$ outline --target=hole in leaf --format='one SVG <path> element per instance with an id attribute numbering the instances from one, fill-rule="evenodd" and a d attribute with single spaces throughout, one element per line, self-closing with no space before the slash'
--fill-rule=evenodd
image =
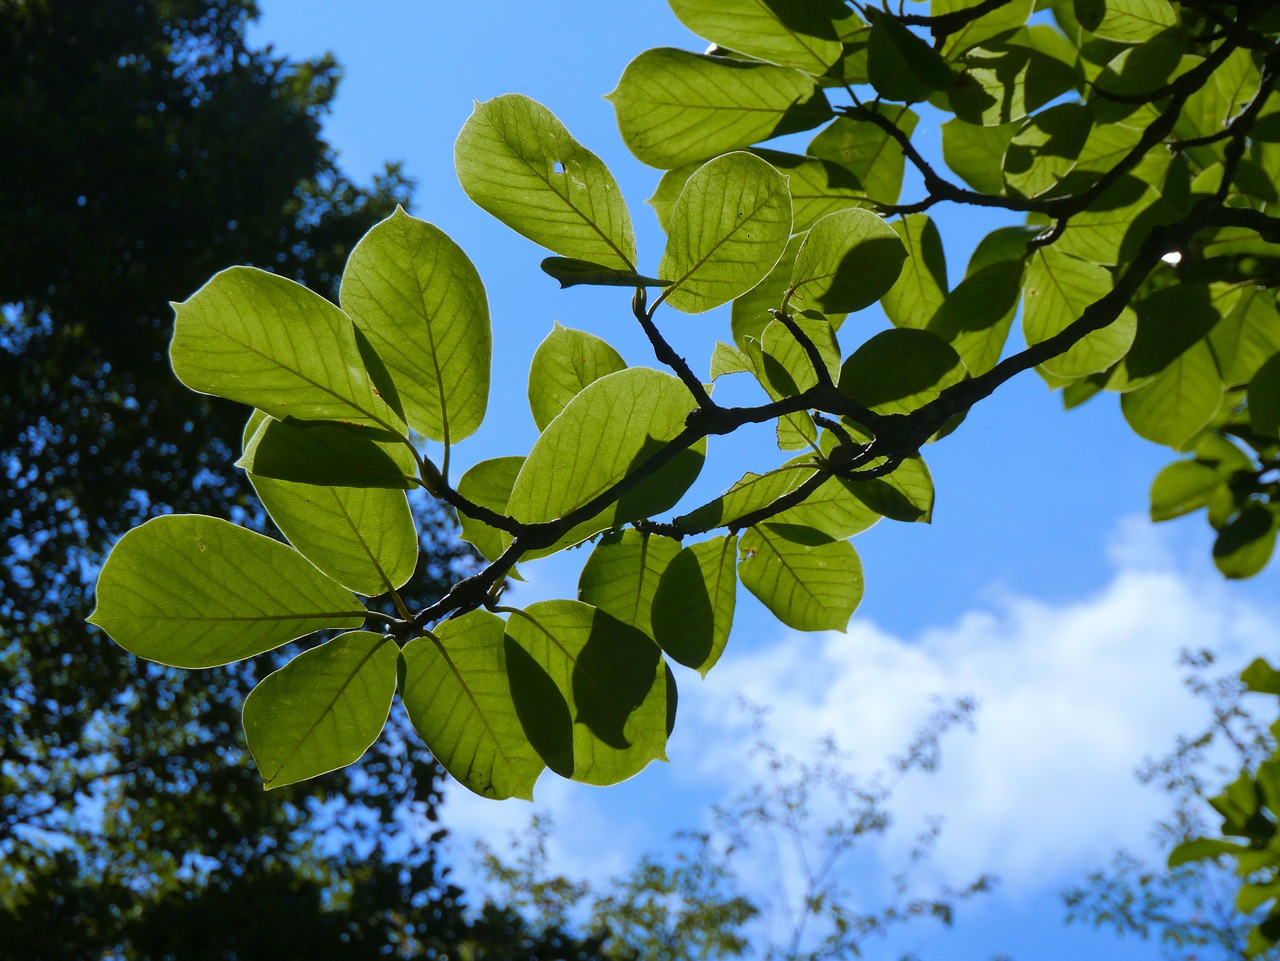
<path id="1" fill-rule="evenodd" d="M 555 174 L 562 174 L 566 173 L 566 169 L 564 163 L 558 160 L 554 162 L 553 170 Z"/>

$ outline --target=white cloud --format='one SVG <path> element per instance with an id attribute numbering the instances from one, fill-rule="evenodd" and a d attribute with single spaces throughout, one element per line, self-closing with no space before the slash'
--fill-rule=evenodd
<path id="1" fill-rule="evenodd" d="M 1163 810 L 1162 798 L 1136 783 L 1132 772 L 1145 758 L 1169 751 L 1177 734 L 1193 732 L 1205 723 L 1206 711 L 1184 690 L 1178 656 L 1183 649 L 1211 648 L 1229 669 L 1268 649 L 1280 625 L 1275 615 L 1242 601 L 1215 573 L 1177 569 L 1166 542 L 1146 521 L 1122 524 L 1110 553 L 1116 572 L 1103 591 L 1071 603 L 1051 604 L 1006 594 L 985 609 L 911 639 L 897 638 L 869 623 L 856 621 L 845 635 L 785 635 L 753 656 L 726 659 L 699 693 L 685 700 L 683 736 L 696 745 L 712 745 L 727 734 L 724 720 L 739 697 L 772 707 L 770 734 L 786 752 L 805 757 L 818 735 L 832 732 L 864 771 L 878 770 L 888 755 L 899 754 L 936 704 L 971 694 L 980 701 L 975 734 L 954 734 L 945 741 L 940 771 L 904 783 L 893 805 L 902 823 L 916 825 L 935 813 L 947 817 L 934 864 L 947 881 L 962 882 L 982 871 L 994 871 L 1011 890 L 1027 893 L 1059 887 L 1084 869 L 1099 866 L 1118 845 L 1142 849 L 1153 821 Z M 690 762 L 728 783 L 744 786 L 760 772 L 716 761 L 731 754 L 721 743 Z M 887 854 L 901 856 L 902 839 Z"/>

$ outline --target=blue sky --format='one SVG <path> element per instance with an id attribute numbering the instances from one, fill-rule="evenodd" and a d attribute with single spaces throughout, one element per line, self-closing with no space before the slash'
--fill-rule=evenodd
<path id="1" fill-rule="evenodd" d="M 998 893 L 966 910 L 956 931 L 910 943 L 930 956 L 967 961 L 1000 952 L 1036 958 L 1156 958 L 1156 948 L 1062 926 L 1056 892 L 1106 860 L 1118 843 L 1141 849 L 1161 799 L 1138 788 L 1130 774 L 1145 756 L 1166 751 L 1176 733 L 1198 730 L 1204 717 L 1179 687 L 1178 650 L 1190 646 L 1216 646 L 1229 666 L 1266 651 L 1280 624 L 1274 569 L 1246 585 L 1224 585 L 1208 563 L 1209 534 L 1200 518 L 1153 530 L 1144 520 L 1151 478 L 1174 455 L 1131 434 L 1111 397 L 1070 412 L 1032 375 L 1008 385 L 926 455 L 939 493 L 932 526 L 883 524 L 854 540 L 867 572 L 867 594 L 848 635 L 797 635 L 779 626 L 743 590 L 728 654 L 704 684 L 687 672 L 681 678 L 681 712 L 668 765 L 655 765 L 625 786 L 603 791 L 545 780 L 536 807 L 572 827 L 555 838 L 557 865 L 598 878 L 621 869 L 677 829 L 703 824 L 709 803 L 751 783 L 750 736 L 732 704 L 737 693 L 772 705 L 770 736 L 800 754 L 828 730 L 869 767 L 901 748 L 936 696 L 978 696 L 977 730 L 948 741 L 942 772 L 901 798 L 905 815 L 949 814 L 935 870 L 944 882 L 989 868 L 1006 879 Z M 453 141 L 476 100 L 518 91 L 545 103 L 612 168 L 633 208 L 644 271 L 655 267 L 664 241 L 645 200 L 659 175 L 632 158 L 620 141 L 611 107 L 603 100 L 630 59 L 652 45 L 702 49 L 660 0 L 626 4 L 485 2 L 264 0 L 254 39 L 296 59 L 332 50 L 347 72 L 327 133 L 347 171 L 363 180 L 394 159 L 417 181 L 413 212 L 447 231 L 471 255 L 487 285 L 494 323 L 494 384 L 486 426 L 454 451 L 458 472 L 481 458 L 526 452 L 537 434 L 524 395 L 529 358 L 554 321 L 604 336 L 633 364 L 653 364 L 647 345 L 629 317 L 625 292 L 557 288 L 537 267 L 545 253 L 480 211 L 464 196 L 453 173 Z M 480 802 L 458 791 L 445 810 L 463 857 L 471 836 L 496 843 L 528 822 L 529 805 Z M 715 494 L 747 469 L 774 466 L 765 433 L 716 445 L 696 493 Z M 727 312 L 690 316 L 666 312 L 658 322 L 696 370 L 705 370 L 715 339 L 729 339 Z M 583 551 L 529 566 L 517 601 L 572 595 Z M 954 282 L 980 235 L 999 224 L 971 211 L 938 211 Z M 867 892 L 890 875 L 903 843 L 892 838 L 871 853 L 850 886 Z M 846 350 L 885 323 L 874 309 L 849 320 L 840 336 Z M 920 134 L 925 148 L 937 152 L 927 115 Z"/>

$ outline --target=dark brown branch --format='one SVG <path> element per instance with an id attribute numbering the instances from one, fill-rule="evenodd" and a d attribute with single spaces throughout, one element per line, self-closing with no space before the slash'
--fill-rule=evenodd
<path id="1" fill-rule="evenodd" d="M 653 348 L 656 359 L 673 370 L 685 385 L 700 408 L 710 408 L 715 406 L 700 379 L 693 373 L 685 359 L 678 354 L 662 336 L 653 321 L 653 313 L 658 304 L 652 309 L 646 309 L 646 290 L 640 286 L 633 297 L 633 314 L 641 325 Z"/>
<path id="2" fill-rule="evenodd" d="M 783 309 L 770 311 L 775 318 L 782 322 L 798 345 L 805 351 L 819 383 L 828 388 L 836 388 L 828 369 L 816 345 L 798 325 L 787 311 Z"/>

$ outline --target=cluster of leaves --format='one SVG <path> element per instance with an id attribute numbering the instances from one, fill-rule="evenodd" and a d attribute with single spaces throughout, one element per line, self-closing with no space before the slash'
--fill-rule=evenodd
<path id="1" fill-rule="evenodd" d="M 1242 916 L 1263 915 L 1249 930 L 1242 954 L 1251 958 L 1272 950 L 1280 943 L 1280 751 L 1275 748 L 1280 739 L 1280 720 L 1271 726 L 1267 746 L 1271 753 L 1260 760 L 1245 757 L 1242 773 L 1219 794 L 1208 801 L 1222 818 L 1221 837 L 1190 837 L 1173 849 L 1168 859 L 1171 870 L 1198 862 L 1226 860 L 1232 862 L 1239 883 L 1233 908 Z M 1240 676 L 1247 691 L 1280 697 L 1280 673 L 1262 659 L 1255 660 Z"/>
<path id="2" fill-rule="evenodd" d="M 848 539 L 882 518 L 928 520 L 934 491 L 919 451 L 1010 378 L 1034 368 L 1073 405 L 1109 389 L 1139 435 L 1194 454 L 1156 485 L 1162 517 L 1209 505 L 1223 571 L 1243 577 L 1266 563 L 1276 534 L 1275 459 L 1280 450 L 1280 319 L 1273 294 L 1280 117 L 1280 16 L 1267 5 L 1133 0 L 1061 0 L 1035 18 L 1033 0 L 935 0 L 927 17 L 821 0 L 672 0 L 677 17 L 716 46 L 707 55 L 662 48 L 639 55 L 611 95 L 624 141 L 642 161 L 666 170 L 652 201 L 668 235 L 654 278 L 640 272 L 629 210 L 610 171 L 543 106 L 514 94 L 478 105 L 455 145 L 459 181 L 478 205 L 554 254 L 542 266 L 562 283 L 631 287 L 632 312 L 668 372 L 626 365 L 606 342 L 556 327 L 531 360 L 530 403 L 541 434 L 527 455 L 479 462 L 451 483 L 451 449 L 481 426 L 487 404 L 491 334 L 483 287 L 467 256 L 437 228 L 398 212 L 369 232 L 346 263 L 338 306 L 288 280 L 244 267 L 223 271 L 177 308 L 172 367 L 189 388 L 253 406 L 240 461 L 289 546 L 210 517 L 162 516 L 126 534 L 102 570 L 93 622 L 138 656 L 181 667 L 209 667 L 256 655 L 318 630 L 348 629 L 269 676 L 245 702 L 247 741 L 269 786 L 288 784 L 352 762 L 378 737 L 397 692 L 434 756 L 460 781 L 485 797 L 528 796 L 543 769 L 593 784 L 615 783 L 663 756 L 677 701 L 671 661 L 706 672 L 728 639 L 738 581 L 796 630 L 843 629 L 863 592 L 860 562 Z M 403 491 L 418 487 L 454 509 L 488 566 L 415 613 L 398 594 L 417 544 Z M 772 422 L 785 462 L 745 476 L 721 496 L 665 521 L 701 470 L 707 437 Z M 517 565 L 599 536 L 573 599 L 504 608 L 501 589 Z M 946 202 L 1024 214 L 1027 223 L 985 237 L 954 289 L 930 209 Z M 733 343 L 716 343 L 706 384 L 660 333 L 658 308 L 698 314 L 732 302 Z M 945 177 L 914 145 L 915 102 L 953 114 L 943 126 L 942 158 L 965 186 Z M 844 352 L 835 335 L 845 316 L 880 302 L 893 325 Z M 758 406 L 725 407 L 711 398 L 715 380 L 732 374 L 753 377 L 766 397 Z M 803 155 L 756 147 L 757 142 L 822 126 Z M 903 203 L 899 196 L 908 162 L 923 181 L 924 196 Z M 1027 348 L 1004 355 L 1019 309 Z M 422 442 L 443 445 L 438 465 Z M 388 598 L 372 609 L 353 595 Z"/>

